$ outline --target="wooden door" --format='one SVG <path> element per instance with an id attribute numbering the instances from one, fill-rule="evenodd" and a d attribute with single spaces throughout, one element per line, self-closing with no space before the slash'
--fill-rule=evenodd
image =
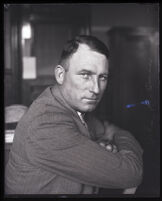
<path id="1" fill-rule="evenodd" d="M 138 192 L 150 195 L 149 194 L 159 194 L 159 182 L 160 156 L 159 152 L 160 148 L 159 141 L 160 137 L 159 122 L 159 34 L 158 30 L 147 28 L 140 28 L 120 27 L 118 28 L 114 28 L 108 32 L 108 38 L 110 50 L 110 69 L 111 73 L 105 100 L 103 107 L 105 108 L 106 113 L 110 120 L 119 126 L 131 132 L 140 143 L 144 151 L 144 180 Z"/>
<path id="2" fill-rule="evenodd" d="M 17 104 L 21 103 L 21 79 L 22 67 L 21 46 L 21 11 L 18 6 L 14 5 L 5 5 L 4 8 L 4 71 L 5 69 L 4 76 L 4 99 L 5 106 L 7 106 L 13 104 Z"/>

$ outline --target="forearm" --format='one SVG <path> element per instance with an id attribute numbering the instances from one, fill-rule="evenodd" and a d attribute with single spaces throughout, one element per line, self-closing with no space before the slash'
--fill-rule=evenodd
<path id="1" fill-rule="evenodd" d="M 78 129 L 72 121 L 67 116 L 66 124 L 62 122 L 63 126 L 61 126 L 61 122 L 57 122 L 58 118 L 55 119 L 56 124 L 49 124 L 52 126 L 48 126 L 45 124 L 41 124 L 41 126 L 33 130 L 32 134 L 28 140 L 26 148 L 27 148 L 28 157 L 31 163 L 46 170 L 65 177 L 80 183 L 106 188 L 129 188 L 140 185 L 142 174 L 141 152 L 136 151 L 136 146 L 134 146 L 134 141 L 130 139 L 129 135 L 125 136 L 124 133 L 120 133 L 115 140 L 120 149 L 119 152 L 115 153 L 108 152 L 105 148 L 101 147 L 98 143 L 91 140 L 81 134 Z M 135 147 L 132 150 L 131 147 Z"/>
<path id="2" fill-rule="evenodd" d="M 136 186 L 138 186 L 141 180 L 142 172 L 142 166 L 139 159 L 135 154 L 131 152 L 125 153 L 119 152 L 115 154 L 107 151 L 96 143 L 89 140 L 85 140 L 85 141 L 77 145 L 66 148 L 58 149 L 56 150 L 49 145 L 45 147 L 37 147 L 32 143 L 29 148 L 28 153 L 30 156 L 31 162 L 35 164 L 35 165 L 39 164 L 39 166 L 52 172 L 57 173 L 68 178 L 80 183 L 95 186 L 106 188 L 130 188 Z M 32 151 L 33 149 L 37 149 L 36 151 Z M 50 151 L 49 155 L 49 149 L 53 149 Z"/>
<path id="3" fill-rule="evenodd" d="M 133 135 L 129 132 L 124 130 L 121 130 L 117 131 L 114 135 L 114 142 L 116 145 L 119 151 L 125 150 L 130 151 L 131 151 L 139 157 L 139 159 L 141 162 L 142 164 L 142 157 L 143 151 L 140 145 Z"/>
<path id="4" fill-rule="evenodd" d="M 110 152 L 106 150 L 106 154 L 105 152 L 100 155 L 100 153 L 97 153 L 97 148 L 95 153 L 94 153 L 96 160 L 95 160 L 91 163 L 94 164 L 90 171 L 88 175 L 92 178 L 94 178 L 94 181 L 93 181 L 96 186 L 108 188 L 122 188 L 124 189 L 138 186 L 141 182 L 142 178 L 142 161 L 141 156 L 137 156 L 133 151 L 129 150 L 120 150 L 119 152 L 113 153 Z"/>
<path id="5" fill-rule="evenodd" d="M 119 151 L 122 153 L 130 152 L 135 153 L 136 153 L 136 157 L 138 155 L 140 163 L 139 167 L 143 165 L 142 159 L 142 155 L 143 151 L 139 144 L 136 140 L 132 134 L 127 131 L 117 128 L 119 127 L 112 126 L 110 130 L 110 128 L 106 130 L 110 132 L 105 133 L 105 135 L 101 136 L 98 140 L 99 144 L 103 147 L 105 147 L 106 150 L 110 152 L 115 153 Z M 137 186 L 136 187 L 130 188 L 126 188 L 123 193 L 124 194 L 131 194 L 135 193 Z M 111 126 L 110 123 L 109 125 Z M 108 127 L 108 124 L 107 125 Z"/>
<path id="6" fill-rule="evenodd" d="M 140 156 L 142 155 L 143 151 L 140 145 L 133 135 L 129 132 L 118 127 L 112 124 L 107 121 L 106 121 L 103 123 L 102 124 L 104 132 L 97 140 L 98 143 L 109 144 L 109 143 L 113 145 L 114 143 L 116 147 L 117 146 L 118 151 L 123 150 L 130 150 L 139 155 Z M 101 122 L 100 123 L 101 125 Z"/>

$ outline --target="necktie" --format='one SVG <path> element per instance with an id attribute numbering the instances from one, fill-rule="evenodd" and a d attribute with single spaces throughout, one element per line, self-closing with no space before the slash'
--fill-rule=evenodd
<path id="1" fill-rule="evenodd" d="M 84 116 L 86 115 L 83 113 L 77 112 L 81 120 L 81 121 L 86 128 L 88 129 L 88 126 L 86 122 Z M 95 187 L 91 187 L 93 188 L 93 192 L 94 194 L 98 194 L 99 188 Z"/>
<path id="2" fill-rule="evenodd" d="M 84 119 L 84 115 L 86 114 L 83 114 L 79 112 L 78 111 L 79 118 L 80 116 L 81 121 L 86 128 L 88 129 L 88 126 Z"/>

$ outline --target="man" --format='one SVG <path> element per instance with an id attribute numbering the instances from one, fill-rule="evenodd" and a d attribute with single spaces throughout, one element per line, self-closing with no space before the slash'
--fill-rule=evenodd
<path id="1" fill-rule="evenodd" d="M 6 194 L 92 194 L 97 193 L 99 188 L 115 188 L 128 189 L 137 187 L 140 183 L 142 178 L 142 150 L 140 146 L 133 136 L 128 132 L 118 128 L 108 122 L 102 122 L 98 120 L 92 115 L 92 111 L 94 110 L 101 99 L 107 84 L 109 69 L 108 59 L 109 57 L 109 52 L 106 46 L 95 37 L 81 35 L 68 42 L 63 50 L 59 64 L 55 68 L 55 76 L 57 84 L 46 89 L 32 104 L 29 109 L 19 122 L 16 130 L 13 144 L 6 169 L 5 182 L 5 186 Z"/>

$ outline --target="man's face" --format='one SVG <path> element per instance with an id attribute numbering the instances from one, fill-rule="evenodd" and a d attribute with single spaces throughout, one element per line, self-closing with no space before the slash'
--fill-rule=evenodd
<path id="1" fill-rule="evenodd" d="M 108 61 L 105 55 L 101 54 L 90 49 L 87 45 L 83 44 L 81 44 L 78 49 L 76 53 L 73 54 L 69 61 L 69 68 L 67 72 L 65 72 L 64 80 L 62 86 L 62 90 L 64 97 L 70 106 L 77 111 L 84 112 L 89 112 L 94 110 L 100 101 L 102 97 L 107 84 L 108 70 Z"/>

